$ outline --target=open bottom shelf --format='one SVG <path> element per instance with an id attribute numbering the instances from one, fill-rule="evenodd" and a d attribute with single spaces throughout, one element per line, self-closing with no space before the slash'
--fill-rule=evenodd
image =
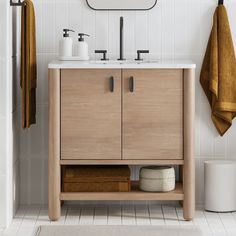
<path id="1" fill-rule="evenodd" d="M 60 198 L 62 200 L 94 200 L 98 201 L 107 200 L 113 200 L 117 201 L 122 200 L 145 200 L 149 201 L 156 200 L 182 200 L 184 199 L 183 188 L 182 183 L 176 183 L 176 189 L 170 192 L 146 192 L 139 190 L 138 182 L 132 182 L 131 185 L 131 191 L 129 192 L 70 192 L 62 192 Z"/>

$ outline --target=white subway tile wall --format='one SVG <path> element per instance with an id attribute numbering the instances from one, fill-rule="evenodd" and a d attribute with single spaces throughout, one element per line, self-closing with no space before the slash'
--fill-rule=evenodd
<path id="1" fill-rule="evenodd" d="M 71 28 L 79 32 L 84 32 L 92 35 L 88 39 L 90 55 L 91 59 L 100 58 L 94 54 L 94 49 L 108 49 L 110 59 L 118 59 L 119 41 L 119 16 L 124 16 L 125 28 L 125 58 L 135 58 L 137 49 L 150 49 L 150 54 L 145 58 L 162 59 L 168 58 L 177 59 L 191 59 L 197 63 L 196 90 L 196 115 L 195 124 L 196 130 L 195 134 L 196 178 L 196 191 L 197 203 L 203 203 L 204 180 L 203 175 L 203 164 L 206 159 L 236 159 L 236 147 L 235 143 L 236 133 L 236 123 L 223 138 L 219 137 L 211 121 L 209 105 L 199 83 L 200 69 L 212 23 L 212 15 L 219 0 L 168 0 L 158 1 L 156 7 L 149 11 L 117 11 L 92 11 L 86 4 L 86 0 L 34 0 L 35 5 L 37 26 L 38 87 L 37 92 L 37 124 L 30 129 L 20 132 L 20 204 L 47 204 L 47 190 L 48 126 L 47 63 L 57 57 L 59 40 L 62 35 L 62 28 Z M 236 46 L 236 0 L 226 0 L 225 4 L 228 11 L 233 37 Z M 17 83 L 18 104 L 17 109 L 20 118 L 20 102 L 19 83 Z M 134 169 L 133 178 L 138 176 L 138 167 Z M 77 41 L 77 34 L 72 34 L 73 39 Z M 20 22 L 20 14 L 18 14 L 18 22 Z M 19 30 L 17 30 L 19 39 Z"/>
<path id="2" fill-rule="evenodd" d="M 19 199 L 19 186 L 20 188 L 19 173 L 19 121 L 17 109 L 18 98 L 17 77 L 17 42 L 17 35 L 18 25 L 16 15 L 16 11 L 10 7 L 9 2 L 4 0 L 0 0 L 0 26 L 2 33 L 0 36 L 0 72 L 1 76 L 0 81 L 0 93 L 1 97 L 0 102 L 0 187 L 1 191 L 0 202 L 0 227 L 6 226 L 11 222 L 11 218 L 18 207 Z"/>
<path id="3" fill-rule="evenodd" d="M 6 127 L 7 121 L 7 111 L 6 107 L 7 103 L 6 99 L 7 95 L 7 61 L 6 38 L 6 34 L 1 34 L 0 37 L 0 73 L 1 77 L 0 82 L 0 92 L 1 96 L 0 103 L 0 187 L 1 191 L 0 202 L 0 228 L 6 225 L 6 221 L 7 209 L 6 205 L 7 199 L 7 188 L 6 184 L 7 182 L 7 167 L 8 165 L 6 156 L 7 154 L 6 135 L 7 131 Z M 7 16 L 6 5 L 4 1 L 0 0 L 0 27 L 3 32 L 6 32 L 7 26 Z"/>
<path id="4" fill-rule="evenodd" d="M 20 71 L 20 39 L 21 23 L 19 19 L 20 17 L 20 13 L 21 9 L 12 7 L 8 5 L 10 14 L 9 18 L 9 22 L 10 27 L 9 32 L 9 39 L 11 43 L 10 54 L 10 70 L 11 72 L 9 76 L 9 80 L 12 81 L 11 89 L 12 97 L 11 95 L 12 101 L 12 143 L 11 147 L 12 151 L 12 157 L 13 161 L 12 163 L 13 167 L 12 184 L 13 216 L 14 215 L 19 206 L 20 200 L 20 159 L 19 161 L 20 155 L 20 139 L 19 141 L 21 124 L 20 121 L 21 109 L 20 105 L 21 101 L 20 78 L 19 80 Z"/>
<path id="5" fill-rule="evenodd" d="M 5 106 L 4 100 L 6 96 L 5 94 L 6 86 L 6 80 L 5 82 L 6 74 L 6 64 L 5 59 L 6 61 L 5 40 L 5 36 L 1 34 L 0 39 L 0 71 L 1 75 L 0 84 L 0 94 L 2 94 L 2 98 L 0 102 L 0 139 L 3 142 L 0 142 L 0 187 L 4 193 L 0 195 L 0 209 L 2 209 L 0 212 L 0 228 L 4 226 L 6 223 L 5 217 L 6 215 L 6 210 L 5 206 L 6 202 L 6 175 L 5 171 L 6 167 L 6 161 L 5 157 L 6 151 L 5 141 L 4 143 L 6 133 L 5 126 L 6 125 Z M 0 1 L 0 25 L 1 29 L 5 30 L 6 28 L 6 22 L 5 5 L 3 1 Z"/>

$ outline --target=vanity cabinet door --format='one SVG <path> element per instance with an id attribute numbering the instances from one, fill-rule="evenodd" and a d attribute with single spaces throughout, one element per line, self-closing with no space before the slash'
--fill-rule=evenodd
<path id="1" fill-rule="evenodd" d="M 183 70 L 148 69 L 130 70 L 128 69 L 123 71 L 123 159 L 145 159 L 149 160 L 156 159 L 183 159 Z"/>
<path id="2" fill-rule="evenodd" d="M 66 69 L 61 71 L 61 158 L 64 159 L 117 159 L 121 159 L 121 70 L 85 69 Z"/>

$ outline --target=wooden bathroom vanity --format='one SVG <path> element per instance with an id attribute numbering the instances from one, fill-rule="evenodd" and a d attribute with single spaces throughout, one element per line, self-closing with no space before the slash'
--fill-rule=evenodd
<path id="1" fill-rule="evenodd" d="M 175 200 L 183 202 L 184 218 L 189 221 L 194 217 L 195 205 L 195 177 L 194 154 L 194 128 L 195 106 L 195 64 L 187 61 L 134 62 L 126 62 L 122 63 L 112 62 L 65 62 L 55 61 L 49 64 L 49 216 L 51 220 L 57 220 L 61 213 L 61 201 L 76 200 L 165 200 L 171 201 Z M 174 191 L 162 193 L 158 192 L 144 192 L 138 189 L 138 182 L 131 182 L 131 192 L 63 192 L 61 188 L 61 167 L 69 165 L 168 165 L 179 166 L 180 174 L 179 180 Z"/>

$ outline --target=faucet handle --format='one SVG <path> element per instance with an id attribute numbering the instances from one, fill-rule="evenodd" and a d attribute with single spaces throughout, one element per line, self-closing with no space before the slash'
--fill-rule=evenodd
<path id="1" fill-rule="evenodd" d="M 95 50 L 95 53 L 102 53 L 103 54 L 103 58 L 100 59 L 103 61 L 110 60 L 106 57 L 107 53 L 107 50 Z"/>
<path id="2" fill-rule="evenodd" d="M 137 58 L 134 60 L 139 61 L 144 60 L 141 58 L 141 54 L 144 53 L 149 53 L 149 50 L 137 50 Z"/>

